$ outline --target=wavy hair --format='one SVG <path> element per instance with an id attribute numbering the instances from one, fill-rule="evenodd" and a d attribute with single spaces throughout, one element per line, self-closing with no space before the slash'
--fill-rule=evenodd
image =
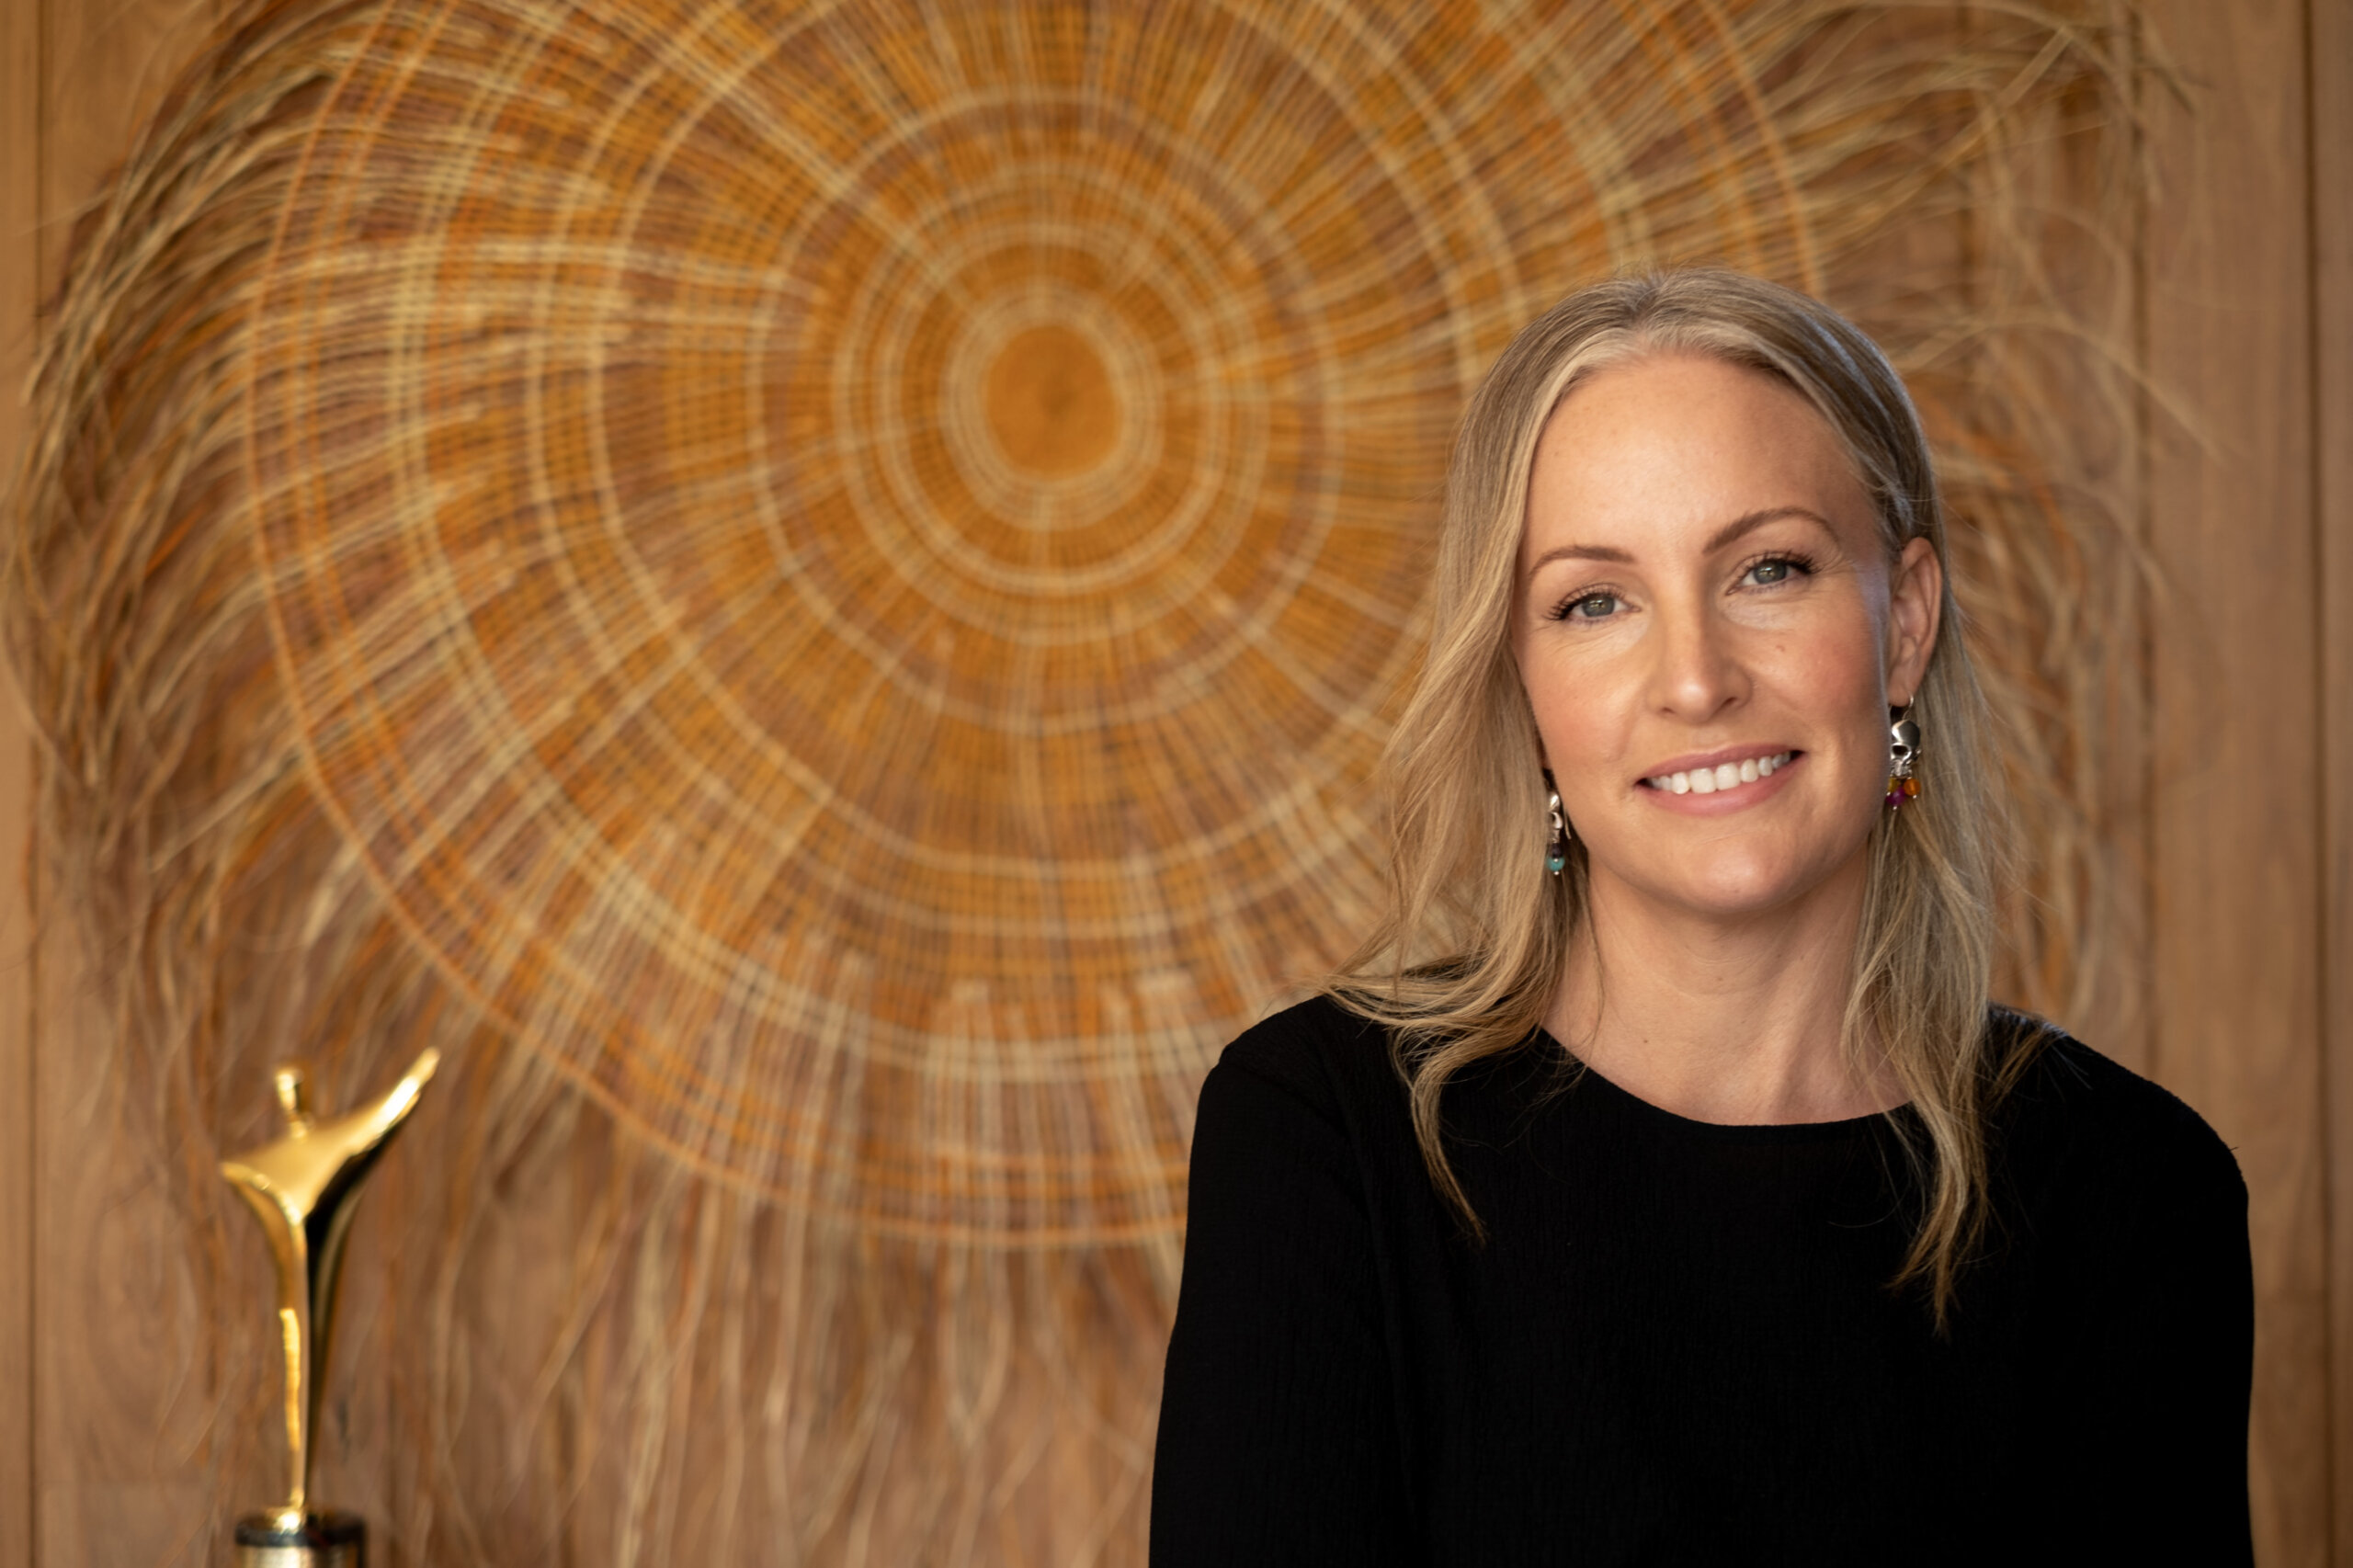
<path id="1" fill-rule="evenodd" d="M 1599 369 L 1654 354 L 1701 354 L 1771 374 L 1802 393 L 1839 437 L 1873 502 L 1891 562 L 1911 539 L 1927 539 L 1946 569 L 1941 623 L 1916 704 L 1927 742 L 1918 765 L 1926 807 L 1884 816 L 1871 833 L 1866 898 L 1841 1028 L 1841 1048 L 1859 1069 L 1876 1051 L 1903 1083 L 1919 1131 L 1896 1119 L 1927 1196 L 1898 1285 L 1926 1284 L 1938 1325 L 1948 1323 L 1958 1275 L 1982 1228 L 1987 1205 L 1986 1118 L 2027 1055 L 1998 1052 L 1988 1028 L 2001 804 L 1991 765 L 1990 715 L 1963 643 L 1936 474 L 1923 426 L 1899 375 L 1870 337 L 1816 300 L 1731 270 L 1690 268 L 1615 278 L 1576 291 L 1516 336 L 1470 402 L 1449 463 L 1433 591 L 1431 646 L 1384 759 L 1392 838 L 1384 913 L 1367 940 L 1326 983 L 1326 993 L 1355 1013 L 1388 1026 L 1409 1091 L 1414 1126 L 1431 1181 L 1476 1238 L 1484 1231 L 1446 1155 L 1441 1103 L 1446 1084 L 1467 1065 L 1521 1046 L 1542 1020 L 1585 917 L 1587 881 L 1582 844 L 1557 879 L 1542 866 L 1549 825 L 1538 733 L 1508 639 L 1530 472 L 1542 428 L 1568 392 Z"/>

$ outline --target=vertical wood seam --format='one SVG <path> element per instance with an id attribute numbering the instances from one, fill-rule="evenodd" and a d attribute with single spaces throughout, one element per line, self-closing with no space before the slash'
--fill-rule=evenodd
<path id="1" fill-rule="evenodd" d="M 2311 800 L 2313 842 L 2320 852 L 2321 876 L 2313 926 L 2315 1005 L 2320 1034 L 2317 1064 L 2321 1112 L 2319 1205 L 2323 1302 L 2319 1324 L 2323 1371 L 2333 1393 L 2339 1351 L 2330 1301 L 2328 1257 L 2334 1233 L 2330 1103 L 2331 935 L 2329 769 L 2329 585 L 2322 429 L 2324 313 L 2319 199 L 2318 76 L 2313 0 L 2302 0 L 2299 17 L 2304 91 L 2301 131 L 2303 143 L 2303 233 L 2306 277 L 2307 482 L 2309 486 L 2308 550 L 2312 569 L 2309 591 L 2315 641 L 2312 701 L 2313 734 Z M 2336 1475 L 2336 1401 L 2325 1401 L 2321 1426 L 2323 1478 Z M 2324 1483 L 2320 1503 L 2323 1552 L 2333 1557 L 2336 1536 L 2335 1486 Z"/>
<path id="2" fill-rule="evenodd" d="M 2148 18 L 2138 6 L 2125 9 L 2128 73 L 2126 85 L 2132 166 L 2144 176 L 2135 181 L 2130 228 L 2129 323 L 2136 390 L 2132 403 L 2134 490 L 2131 524 L 2135 542 L 2146 561 L 2154 562 L 2154 404 L 2148 373 L 2154 348 L 2150 311 L 2153 181 L 2145 176 L 2155 156 L 2147 126 Z M 2153 718 L 2156 711 L 2156 599 L 2145 594 L 2134 637 L 2138 712 L 2143 732 L 2140 748 L 2139 898 L 2144 939 L 2153 939 L 2158 926 L 2156 809 L 2160 770 Z M 2154 1080 L 2162 1076 L 2159 1056 L 2162 1038 L 2152 1011 L 2146 1029 L 2145 1069 Z"/>
<path id="3" fill-rule="evenodd" d="M 2353 118 L 2343 106 L 2353 81 L 2353 21 L 2343 6 L 2305 0 L 2308 187 L 2313 327 L 2310 347 L 2313 398 L 2311 437 L 2322 640 L 2320 653 L 2323 790 L 2317 793 L 2324 898 L 2320 911 L 2323 1102 L 2325 1123 L 2324 1201 L 2329 1390 L 2327 1556 L 2344 1568 L 2353 1568 L 2353 805 L 2325 786 L 2346 776 L 2353 756 L 2353 468 L 2341 441 L 2353 381 L 2353 308 L 2345 292 L 2353 272 L 2353 236 L 2341 208 L 2353 163 L 2344 152 Z"/>
<path id="4" fill-rule="evenodd" d="M 38 1183 L 40 1119 L 38 1112 L 37 894 L 33 881 L 38 765 L 28 705 L 8 676 L 0 675 L 0 1090 L 13 1102 L 0 1116 L 1 1205 L 0 1243 L 0 1552 L 10 1568 L 41 1560 L 38 1278 L 42 1236 Z M 29 433 L 25 376 L 38 358 L 44 108 L 48 26 L 46 0 L 0 0 L 0 105 L 7 194 L 0 202 L 0 243 L 9 249 L 0 275 L 0 486 L 5 486 Z"/>
<path id="5" fill-rule="evenodd" d="M 49 1019 L 44 1006 L 48 973 L 42 935 L 49 922 L 38 826 L 27 844 L 26 903 L 30 926 L 27 1040 L 27 1085 L 34 1114 L 29 1149 L 32 1244 L 36 1259 L 46 1256 L 46 1153 L 40 1130 L 43 1086 L 40 1067 Z M 29 316 L 29 348 L 36 365 L 42 359 L 47 328 L 46 307 L 53 283 L 49 275 L 47 233 L 54 194 L 51 187 L 50 134 L 54 110 L 53 71 L 54 31 L 48 0 L 32 0 L 35 16 L 34 89 L 35 95 L 33 276 L 35 286 Z M 29 1528 L 34 1563 L 41 1562 L 48 1523 L 40 1440 L 47 1419 L 38 1347 L 42 1342 L 41 1292 L 37 1286 L 30 1292 L 28 1313 L 35 1354 L 27 1394 L 32 1452 Z M 30 817 L 37 825 L 45 782 L 45 763 L 37 747 L 32 761 Z"/>
<path id="6" fill-rule="evenodd" d="M 45 1153 L 39 1110 L 43 1103 L 40 1067 L 47 1017 L 43 1005 L 46 979 L 42 933 L 48 922 L 38 822 L 45 780 L 45 763 L 36 745 L 31 759 L 23 892 L 28 920 L 28 994 L 26 1002 L 26 1082 L 30 1128 L 28 1151 L 30 1245 L 36 1261 L 45 1256 Z M 49 138 L 53 108 L 51 0 L 27 0 L 33 11 L 34 166 L 34 227 L 29 237 L 34 288 L 28 316 L 28 348 L 35 366 L 42 359 L 46 327 L 45 305 L 51 291 L 46 237 L 51 201 Z M 42 1339 L 41 1291 L 35 1283 L 29 1288 L 26 1311 L 31 1355 L 26 1398 L 30 1461 L 28 1532 L 32 1564 L 41 1563 L 47 1521 L 40 1441 L 46 1419 L 39 1351 Z"/>

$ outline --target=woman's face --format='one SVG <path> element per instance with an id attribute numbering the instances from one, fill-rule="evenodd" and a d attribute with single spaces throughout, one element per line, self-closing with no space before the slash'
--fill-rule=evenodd
<path id="1" fill-rule="evenodd" d="M 1796 391 L 1768 375 L 1705 357 L 1661 354 L 1605 369 L 1576 387 L 1554 413 L 1538 445 L 1520 557 L 1513 645 L 1566 818 L 1586 846 L 1597 896 L 1621 889 L 1698 914 L 1731 918 L 1781 908 L 1846 871 L 1856 875 L 1886 786 L 1889 708 L 1909 702 L 1923 676 L 1938 624 L 1941 569 L 1927 540 L 1914 540 L 1891 562 L 1869 497 L 1832 428 Z"/>

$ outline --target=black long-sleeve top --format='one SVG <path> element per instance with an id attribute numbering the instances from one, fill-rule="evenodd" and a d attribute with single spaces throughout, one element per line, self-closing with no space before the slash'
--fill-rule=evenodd
<path id="1" fill-rule="evenodd" d="M 1321 998 L 1270 1018 L 1232 1044 L 1203 1086 L 1195 1137 L 1184 1279 L 1167 1360 L 1152 1505 L 1152 1561 L 1159 1568 L 1260 1564 L 2249 1563 L 2245 1451 L 2253 1314 L 2245 1189 L 2230 1150 L 2182 1102 L 2065 1036 L 1997 1011 L 1996 1043 L 2035 1054 L 1990 1128 L 1995 1220 L 1940 1337 L 1922 1290 L 1892 1290 L 1923 1202 L 1902 1124 L 1926 1147 L 1913 1112 L 1796 1127 L 1696 1123 L 1651 1106 L 1585 1070 L 1545 1034 L 1458 1077 L 1443 1100 L 1452 1163 L 1489 1234 L 1474 1244 L 1430 1185 L 1385 1034 Z"/>

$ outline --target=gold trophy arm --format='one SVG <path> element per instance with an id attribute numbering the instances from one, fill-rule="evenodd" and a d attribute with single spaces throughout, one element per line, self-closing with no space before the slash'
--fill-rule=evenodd
<path id="1" fill-rule="evenodd" d="M 306 1232 L 301 1216 L 283 1204 L 266 1176 L 236 1161 L 223 1161 L 221 1169 L 259 1220 L 273 1257 L 278 1289 L 277 1327 L 281 1348 L 283 1379 L 282 1405 L 290 1460 L 290 1485 L 280 1511 L 299 1517 L 306 1506 L 309 1422 L 303 1400 L 313 1382 L 308 1363 L 313 1352 L 311 1305 L 306 1286 L 311 1274 Z"/>
<path id="2" fill-rule="evenodd" d="M 438 1064 L 438 1052 L 427 1049 L 387 1094 L 352 1112 L 324 1121 L 314 1119 L 306 1099 L 306 1075 L 299 1066 L 280 1067 L 276 1080 L 289 1131 L 274 1142 L 222 1162 L 220 1169 L 255 1212 L 268 1241 L 278 1276 L 278 1314 L 285 1372 L 284 1410 L 289 1449 L 289 1487 L 278 1517 L 285 1528 L 299 1528 L 307 1508 L 310 1474 L 340 1266 L 351 1213 L 366 1176 L 409 1113 Z"/>

